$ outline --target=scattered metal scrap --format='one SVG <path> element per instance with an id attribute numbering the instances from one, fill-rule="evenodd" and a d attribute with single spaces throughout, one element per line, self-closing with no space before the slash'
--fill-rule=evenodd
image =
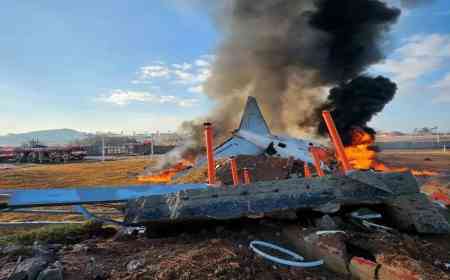
<path id="1" fill-rule="evenodd" d="M 64 188 L 42 189 L 34 189 L 14 190 L 10 194 L 7 204 L 8 208 L 22 208 L 44 206 L 73 205 L 95 204 L 125 202 L 139 197 L 166 194 L 188 189 L 202 189 L 207 188 L 207 184 L 186 184 L 184 185 L 160 185 L 138 186 L 110 187 L 96 187 Z"/>
<path id="2" fill-rule="evenodd" d="M 107 215 L 118 215 L 123 216 L 123 213 L 118 211 L 112 212 L 91 212 L 81 205 L 92 205 L 122 203 L 139 197 L 166 194 L 188 189 L 200 189 L 208 187 L 204 184 L 187 184 L 183 185 L 163 185 L 115 187 L 77 188 L 64 189 L 60 188 L 56 189 L 38 189 L 10 190 L 6 191 L 1 195 L 7 203 L 0 204 L 0 213 L 16 212 L 23 213 L 61 215 L 73 214 L 82 215 L 85 219 L 98 221 L 104 223 L 125 226 L 122 222 L 105 217 Z M 53 222 L 41 221 L 43 222 L 26 221 L 26 222 L 1 223 L 0 227 L 39 226 L 54 224 Z M 73 210 L 50 209 L 32 209 L 33 207 L 50 206 L 74 205 Z M 65 224 L 73 222 L 60 222 Z"/>

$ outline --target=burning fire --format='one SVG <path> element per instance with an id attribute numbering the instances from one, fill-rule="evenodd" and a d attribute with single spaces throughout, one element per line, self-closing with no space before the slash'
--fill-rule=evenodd
<path id="1" fill-rule="evenodd" d="M 427 171 L 411 170 L 407 168 L 395 168 L 389 167 L 377 159 L 377 152 L 374 148 L 375 139 L 374 136 L 359 128 L 354 128 L 352 132 L 352 137 L 350 146 L 345 147 L 345 152 L 351 164 L 354 169 L 363 170 L 367 170 L 372 169 L 377 171 L 388 172 L 397 172 L 410 171 L 416 176 L 436 176 L 440 174 L 432 171 Z"/>
<path id="2" fill-rule="evenodd" d="M 183 171 L 192 167 L 193 165 L 193 161 L 184 159 L 172 166 L 159 172 L 159 173 L 152 175 L 139 176 L 137 181 L 148 183 L 166 183 L 171 181 L 172 179 L 178 172 Z"/>
<path id="3" fill-rule="evenodd" d="M 375 141 L 374 137 L 370 134 L 361 129 L 354 129 L 352 132 L 352 138 L 351 145 L 345 148 L 345 152 L 353 168 L 362 170 L 366 170 L 373 169 L 379 171 L 386 171 L 387 167 L 382 163 L 377 160 L 377 152 L 373 149 L 373 145 Z"/>

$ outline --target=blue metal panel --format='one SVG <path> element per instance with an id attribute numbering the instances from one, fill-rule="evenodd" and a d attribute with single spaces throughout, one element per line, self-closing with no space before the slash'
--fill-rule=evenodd
<path id="1" fill-rule="evenodd" d="M 8 202 L 8 207 L 31 207 L 40 206 L 63 205 L 93 204 L 102 203 L 124 202 L 131 199 L 135 199 L 140 197 L 167 194 L 189 189 L 203 189 L 207 188 L 207 184 L 183 184 L 179 185 L 156 185 L 134 186 L 112 187 L 92 187 L 70 188 L 44 189 L 29 189 L 15 190 L 12 192 Z"/>

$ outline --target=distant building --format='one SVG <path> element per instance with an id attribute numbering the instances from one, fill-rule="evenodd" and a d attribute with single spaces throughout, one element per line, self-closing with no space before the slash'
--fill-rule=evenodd
<path id="1" fill-rule="evenodd" d="M 110 135 L 97 135 L 84 141 L 83 146 L 85 146 L 89 156 L 98 156 L 102 155 L 102 149 L 105 148 L 105 155 L 109 156 L 128 155 L 146 155 L 151 154 L 152 148 L 152 140 L 147 137 L 132 136 Z M 154 142 L 153 150 L 154 154 L 162 154 L 167 152 L 174 148 L 174 142 L 170 141 L 167 143 L 162 143 L 165 145 L 159 145 Z"/>
<path id="2" fill-rule="evenodd" d="M 136 140 L 140 142 L 149 141 L 153 141 L 155 145 L 162 146 L 176 146 L 181 144 L 185 142 L 186 138 L 176 133 L 162 133 L 156 132 L 158 133 L 140 134 L 136 134 L 132 137 L 136 139 Z"/>

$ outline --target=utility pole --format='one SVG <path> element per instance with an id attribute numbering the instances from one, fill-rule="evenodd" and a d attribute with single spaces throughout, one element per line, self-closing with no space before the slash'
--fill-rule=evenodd
<path id="1" fill-rule="evenodd" d="M 154 152 L 154 135 L 152 135 L 151 138 L 151 152 L 150 150 L 151 157 L 153 160 Z"/>
<path id="2" fill-rule="evenodd" d="M 103 133 L 102 138 L 102 160 L 104 163 L 105 159 L 105 137 Z"/>

